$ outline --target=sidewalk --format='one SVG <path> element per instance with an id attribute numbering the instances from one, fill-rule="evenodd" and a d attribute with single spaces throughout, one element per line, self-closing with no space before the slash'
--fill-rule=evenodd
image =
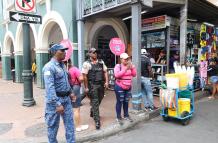
<path id="1" fill-rule="evenodd" d="M 46 127 L 44 123 L 44 90 L 40 89 L 35 86 L 33 87 L 34 98 L 36 102 L 36 105 L 31 107 L 26 107 L 22 106 L 23 92 L 23 84 L 14 83 L 11 81 L 5 81 L 0 78 L 0 107 L 1 111 L 0 116 L 0 143 L 36 143 L 47 142 L 47 134 Z M 80 132 L 76 132 L 76 136 L 77 142 L 81 142 L 100 139 L 117 133 L 133 126 L 137 123 L 144 120 L 148 120 L 151 118 L 160 115 L 158 110 L 149 114 L 148 112 L 142 111 L 137 112 L 130 109 L 131 118 L 135 119 L 133 123 L 125 122 L 122 127 L 116 123 L 115 118 L 115 97 L 113 91 L 107 91 L 102 103 L 100 107 L 100 111 L 102 127 L 101 130 L 97 131 L 96 132 L 93 119 L 89 117 L 90 106 L 88 98 L 84 99 L 83 104 L 81 108 L 81 112 L 82 124 L 89 124 L 89 129 L 85 131 Z M 64 127 L 62 121 L 58 133 L 58 140 L 65 142 Z M 159 107 L 159 101 L 158 97 L 155 97 L 155 105 Z M 202 94 L 202 92 L 197 92 L 199 98 Z"/>

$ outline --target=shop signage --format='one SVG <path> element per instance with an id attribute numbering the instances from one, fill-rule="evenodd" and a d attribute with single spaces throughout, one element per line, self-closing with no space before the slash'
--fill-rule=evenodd
<path id="1" fill-rule="evenodd" d="M 29 13 L 35 13 L 36 11 L 35 0 L 16 0 L 15 3 L 15 10 L 18 11 Z"/>
<path id="2" fill-rule="evenodd" d="M 159 16 L 145 19 L 142 20 L 142 31 L 146 31 L 158 29 L 166 28 L 167 24 L 167 16 L 165 15 L 161 15 L 163 16 Z"/>
<path id="3" fill-rule="evenodd" d="M 125 52 L 125 45 L 121 39 L 119 38 L 112 38 L 110 41 L 109 46 L 112 53 L 118 56 L 123 53 Z"/>
<path id="4" fill-rule="evenodd" d="M 10 21 L 21 22 L 27 23 L 40 24 L 42 23 L 42 17 L 39 15 L 35 15 L 23 13 L 15 12 L 10 11 L 9 13 L 10 17 Z"/>

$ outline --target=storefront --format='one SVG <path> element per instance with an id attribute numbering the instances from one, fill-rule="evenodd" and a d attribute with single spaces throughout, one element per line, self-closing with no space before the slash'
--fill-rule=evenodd
<path id="1" fill-rule="evenodd" d="M 165 74 L 170 72 L 169 67 L 169 62 L 173 55 L 180 52 L 180 44 L 179 19 L 165 15 L 164 15 L 154 17 L 142 19 L 142 48 L 146 49 L 149 54 L 150 52 L 150 57 L 155 59 L 156 63 L 159 55 L 162 50 L 166 51 L 166 63 L 156 64 L 157 63 L 152 64 L 155 80 L 163 81 Z M 217 35 L 216 30 L 214 26 L 205 22 L 199 22 L 194 19 L 188 19 L 187 26 L 187 31 L 186 48 L 187 46 L 185 57 L 184 56 L 186 66 L 194 66 L 196 72 L 194 82 L 194 88 L 199 90 L 200 86 L 199 61 L 210 61 L 210 59 L 216 56 L 217 50 Z"/>
<path id="2" fill-rule="evenodd" d="M 157 75 L 164 76 L 164 74 L 169 72 L 169 60 L 172 55 L 177 52 L 179 53 L 179 24 L 178 19 L 170 17 L 166 15 L 162 15 L 160 16 L 143 19 L 142 20 L 142 48 L 148 50 L 146 51 L 150 54 L 150 58 L 154 59 L 155 63 L 151 64 L 154 66 L 153 71 L 155 74 L 156 79 L 159 76 Z M 160 55 L 161 57 L 162 61 L 158 60 Z"/>

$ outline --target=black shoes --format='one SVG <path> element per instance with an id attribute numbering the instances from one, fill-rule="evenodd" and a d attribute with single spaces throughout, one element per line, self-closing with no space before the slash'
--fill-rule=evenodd
<path id="1" fill-rule="evenodd" d="M 101 126 L 100 123 L 100 121 L 97 121 L 95 125 L 96 125 L 96 130 L 99 130 Z"/>
<path id="2" fill-rule="evenodd" d="M 90 117 L 93 117 L 93 113 L 94 112 L 90 111 Z"/>

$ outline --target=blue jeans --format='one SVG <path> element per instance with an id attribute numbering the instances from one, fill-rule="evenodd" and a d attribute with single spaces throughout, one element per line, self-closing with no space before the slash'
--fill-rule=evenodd
<path id="1" fill-rule="evenodd" d="M 121 119 L 121 109 L 123 105 L 124 114 L 124 118 L 127 117 L 129 117 L 128 110 L 129 97 L 130 99 L 131 97 L 131 89 L 127 90 L 122 89 L 121 87 L 116 84 L 115 83 L 115 87 L 114 91 L 115 89 L 116 99 L 116 110 L 117 118 L 120 119 Z"/>
<path id="2" fill-rule="evenodd" d="M 76 97 L 76 101 L 74 102 L 72 102 L 72 104 L 73 108 L 79 108 L 81 105 L 81 97 L 80 90 L 81 86 L 79 85 L 71 85 L 71 89 L 72 89 Z"/>
<path id="3" fill-rule="evenodd" d="M 213 84 L 217 84 L 218 82 L 218 76 L 211 76 L 210 78 L 210 82 Z"/>
<path id="4" fill-rule="evenodd" d="M 141 76 L 142 93 L 143 98 L 144 102 L 144 105 L 146 108 L 149 107 L 153 108 L 154 107 L 153 98 L 153 94 L 150 80 L 149 78 Z"/>

